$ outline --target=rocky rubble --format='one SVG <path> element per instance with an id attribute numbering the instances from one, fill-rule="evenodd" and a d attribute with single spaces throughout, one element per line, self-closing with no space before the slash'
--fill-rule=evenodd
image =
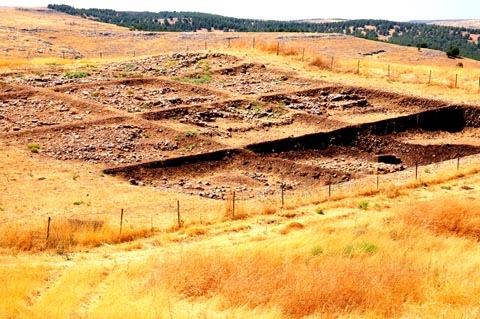
<path id="1" fill-rule="evenodd" d="M 48 126 L 71 123 L 76 121 L 80 121 L 89 119 L 91 114 L 90 110 L 81 110 L 75 107 L 71 106 L 60 100 L 52 99 L 48 99 L 37 97 L 7 100 L 0 101 L 0 126 L 3 132 L 17 131 L 34 128 Z"/>
<path id="2" fill-rule="evenodd" d="M 238 106 L 233 103 L 231 104 L 213 108 L 204 109 L 200 111 L 189 112 L 178 119 L 182 123 L 186 123 L 209 129 L 204 133 L 209 136 L 222 136 L 226 138 L 231 137 L 231 132 L 244 132 L 257 129 L 264 129 L 273 126 L 279 126 L 291 124 L 293 120 L 292 116 L 284 109 L 279 109 L 269 106 L 262 106 L 255 104 L 249 103 L 244 106 Z M 229 125 L 222 128 L 217 122 L 218 119 L 228 120 Z M 242 124 L 236 127 L 235 123 Z"/>
<path id="3" fill-rule="evenodd" d="M 266 94 L 275 92 L 299 89 L 310 86 L 312 82 L 301 79 L 291 78 L 285 75 L 278 74 L 278 72 L 273 71 L 269 71 L 263 66 L 263 70 L 255 70 L 255 68 L 262 68 L 262 66 L 255 66 L 253 71 L 249 68 L 241 69 L 241 72 L 234 72 L 216 75 L 211 80 L 210 85 L 216 88 L 244 95 L 249 95 Z"/>
<path id="4" fill-rule="evenodd" d="M 379 174 L 383 174 L 395 172 L 404 170 L 405 166 L 402 164 L 388 164 L 379 162 L 375 162 L 349 157 L 342 157 L 338 158 L 329 158 L 331 159 L 322 158 L 306 161 L 306 163 L 327 170 L 336 170 L 344 173 L 348 175 L 355 174 L 361 174 L 370 175 L 378 173 Z M 336 175 L 332 175 L 333 179 L 337 177 Z"/>
<path id="5" fill-rule="evenodd" d="M 109 78 L 101 74 L 92 74 L 91 72 L 87 72 L 88 76 L 83 77 L 79 78 L 73 78 L 66 73 L 50 72 L 41 73 L 43 72 L 38 72 L 35 74 L 29 74 L 21 76 L 11 77 L 6 78 L 6 81 L 9 83 L 24 85 L 32 87 L 41 88 L 49 88 L 73 84 L 84 84 L 91 83 L 108 80 Z"/>
<path id="6" fill-rule="evenodd" d="M 282 188 L 285 190 L 295 190 L 301 183 L 297 181 L 291 182 L 283 182 L 272 176 L 257 172 L 243 172 L 244 175 L 252 179 L 255 183 L 259 182 L 264 186 L 252 186 L 245 184 L 236 185 L 222 184 L 216 184 L 209 181 L 189 179 L 190 178 L 170 179 L 164 177 L 158 182 L 153 183 L 155 187 L 164 191 L 169 191 L 186 193 L 191 195 L 195 195 L 211 199 L 226 200 L 235 192 L 235 196 L 237 200 L 252 198 L 260 196 L 279 194 Z M 140 184 L 136 180 L 134 184 Z"/>
<path id="7" fill-rule="evenodd" d="M 73 84 L 83 84 L 101 81 L 115 80 L 119 77 L 127 78 L 132 77 L 157 76 L 168 76 L 172 77 L 187 74 L 204 71 L 208 64 L 208 69 L 213 68 L 221 68 L 225 65 L 233 63 L 239 60 L 232 56 L 217 53 L 209 54 L 199 53 L 179 54 L 177 53 L 170 56 L 165 55 L 136 59 L 130 61 L 106 63 L 97 65 L 88 65 L 80 69 L 71 71 L 63 69 L 59 67 L 53 71 L 37 71 L 32 74 L 18 74 L 11 76 L 5 78 L 5 82 L 42 88 L 55 87 Z M 75 71 L 85 73 L 76 78 Z"/>
<path id="8" fill-rule="evenodd" d="M 147 130 L 138 126 L 126 124 L 119 124 L 108 126 L 89 126 L 78 129 L 62 129 L 49 133 L 45 134 L 40 138 L 30 138 L 30 142 L 39 143 L 42 147 L 41 152 L 60 160 L 80 160 L 95 163 L 103 163 L 111 165 L 116 165 L 134 163 L 145 161 L 157 160 L 163 156 L 157 151 L 170 151 L 178 149 L 177 143 L 166 136 L 160 139 L 150 140 L 148 136 L 153 132 L 151 129 Z M 161 134 L 160 130 L 157 134 Z"/>
<path id="9" fill-rule="evenodd" d="M 329 111 L 343 111 L 354 108 L 358 108 L 362 112 L 364 112 L 370 108 L 369 104 L 366 97 L 354 94 L 346 94 L 338 93 L 332 94 L 325 92 L 321 92 L 319 96 L 314 97 L 294 95 L 289 101 L 288 108 L 305 111 L 311 114 L 320 115 L 328 115 Z"/>
<path id="10" fill-rule="evenodd" d="M 182 105 L 188 105 L 218 101 L 218 96 L 211 94 L 202 94 L 198 92 L 194 93 L 183 91 L 178 87 L 169 87 L 165 86 L 153 87 L 147 85 L 143 86 L 135 86 L 120 84 L 119 85 L 94 87 L 90 89 L 79 89 L 73 88 L 67 91 L 68 94 L 75 94 L 76 96 L 101 103 L 107 106 L 111 106 L 130 113 L 137 112 L 144 112 L 152 110 L 173 108 Z"/>
<path id="11" fill-rule="evenodd" d="M 209 68 L 221 68 L 232 63 L 236 63 L 238 59 L 232 56 L 218 53 L 175 53 L 169 56 L 167 55 L 162 55 L 151 57 L 136 59 L 133 61 L 110 63 L 101 66 L 100 71 L 102 73 L 114 74 L 120 72 L 145 75 L 150 76 L 179 76 L 205 70 L 206 66 Z"/>

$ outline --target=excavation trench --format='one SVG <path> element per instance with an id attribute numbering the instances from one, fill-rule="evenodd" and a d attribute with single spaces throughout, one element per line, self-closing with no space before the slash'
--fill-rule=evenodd
<path id="1" fill-rule="evenodd" d="M 442 108 L 375 122 L 349 126 L 331 131 L 281 139 L 248 145 L 244 148 L 221 150 L 213 152 L 107 169 L 104 173 L 122 176 L 133 184 L 147 183 L 164 190 L 178 191 L 223 200 L 231 190 L 236 190 L 243 193 L 245 197 L 272 194 L 279 191 L 281 187 L 301 189 L 331 183 L 338 183 L 370 174 L 395 172 L 417 164 L 424 165 L 479 153 L 480 146 L 461 144 L 441 144 L 423 145 L 401 141 L 398 135 L 407 132 L 447 132 L 451 134 L 458 134 L 466 128 L 478 128 L 480 123 L 480 112 L 476 107 L 449 106 Z"/>

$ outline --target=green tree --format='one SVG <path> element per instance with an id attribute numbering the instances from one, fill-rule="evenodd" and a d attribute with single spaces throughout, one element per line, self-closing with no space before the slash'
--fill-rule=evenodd
<path id="1" fill-rule="evenodd" d="M 447 52 L 446 51 L 447 56 L 453 58 L 453 57 L 457 57 L 460 53 L 460 49 L 456 46 L 451 46 Z"/>

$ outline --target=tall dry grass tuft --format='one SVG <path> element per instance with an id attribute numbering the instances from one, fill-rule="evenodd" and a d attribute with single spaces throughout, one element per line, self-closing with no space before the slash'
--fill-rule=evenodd
<path id="1" fill-rule="evenodd" d="M 276 53 L 277 51 L 277 42 L 261 42 L 256 45 L 256 47 L 257 49 L 264 52 L 271 54 Z"/>
<path id="2" fill-rule="evenodd" d="M 457 198 L 443 198 L 425 202 L 419 202 L 408 206 L 401 209 L 400 218 L 408 225 L 425 227 L 438 234 L 447 235 L 452 235 L 464 237 L 469 237 L 480 241 L 480 202 L 473 200 L 464 200 Z"/>
<path id="3" fill-rule="evenodd" d="M 280 54 L 286 56 L 299 56 L 302 54 L 302 50 L 299 47 L 288 44 L 284 44 L 286 45 L 281 46 L 279 52 L 280 50 Z"/>
<path id="4" fill-rule="evenodd" d="M 402 312 L 402 305 L 408 301 L 418 301 L 422 299 L 422 272 L 414 268 L 405 260 L 394 258 L 377 258 L 369 256 L 356 256 L 352 258 L 344 255 L 320 256 L 312 259 L 297 257 L 290 258 L 270 249 L 253 251 L 214 253 L 191 251 L 182 256 L 157 265 L 151 279 L 150 285 L 166 285 L 166 289 L 173 290 L 188 298 L 219 296 L 224 300 L 223 304 L 226 308 L 237 307 L 254 309 L 272 307 L 280 310 L 288 318 L 298 318 L 311 315 L 324 315 L 328 317 L 349 314 L 374 313 L 385 316 L 394 316 Z"/>
<path id="5" fill-rule="evenodd" d="M 111 244 L 116 244 L 131 241 L 140 238 L 145 238 L 152 235 L 152 230 L 144 228 L 125 227 L 120 234 L 118 225 L 115 227 L 103 221 L 95 220 L 57 219 L 52 221 L 49 233 L 47 225 L 35 226 L 21 225 L 2 227 L 0 239 L 0 247 L 9 250 L 17 251 L 34 252 L 49 250 L 55 250 L 59 253 L 65 253 L 76 250 L 80 248 L 87 248 L 96 247 L 106 243 Z"/>
<path id="6" fill-rule="evenodd" d="M 236 197 L 235 193 L 232 193 L 227 196 L 227 199 L 225 203 L 225 209 L 223 219 L 226 220 L 235 220 L 244 219 L 248 217 L 249 215 L 245 210 L 245 208 L 243 204 L 238 200 L 238 197 Z"/>
<path id="7" fill-rule="evenodd" d="M 319 55 L 314 55 L 310 60 L 309 65 L 317 67 L 321 69 L 330 69 L 331 65 L 331 60 L 328 59 Z"/>

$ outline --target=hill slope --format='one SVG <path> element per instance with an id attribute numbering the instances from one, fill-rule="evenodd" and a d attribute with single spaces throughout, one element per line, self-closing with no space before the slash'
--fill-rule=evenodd
<path id="1" fill-rule="evenodd" d="M 57 48 L 69 45 L 86 57 L 103 53 L 103 59 L 40 59 L 37 65 L 29 58 L 0 77 L 0 318 L 250 318 L 254 319 L 321 318 L 478 318 L 480 299 L 480 205 L 480 163 L 477 156 L 457 158 L 459 148 L 480 154 L 480 118 L 475 108 L 462 105 L 467 101 L 478 105 L 478 61 L 463 59 L 464 68 L 447 69 L 456 62 L 437 51 L 409 48 L 337 34 L 163 33 L 131 32 L 122 28 L 51 11 L 17 11 L 0 9 L 0 63 L 15 61 L 20 48 L 32 51 L 42 48 L 41 57 L 58 56 Z M 161 159 L 179 159 L 178 155 L 213 154 L 207 151 L 227 147 L 232 156 L 206 163 L 199 162 L 160 174 L 161 165 L 143 166 L 138 161 Z M 302 150 L 299 138 L 313 132 L 324 134 L 340 126 L 349 130 L 328 140 L 325 152 Z M 392 146 L 406 162 L 407 168 L 392 175 L 378 173 L 377 149 L 391 155 Z M 279 140 L 296 149 L 277 153 L 268 146 L 266 153 L 236 152 L 230 147 L 260 140 Z M 130 169 L 135 162 L 146 180 L 116 178 L 102 172 L 107 164 Z M 440 120 L 438 129 L 405 131 L 405 120 L 417 126 L 427 113 Z M 437 82 L 438 73 L 454 71 L 459 74 L 459 88 Z M 458 116 L 463 108 L 470 126 L 459 132 L 438 130 L 466 117 Z M 348 183 L 325 185 L 326 178 L 325 172 L 334 179 L 355 178 Z M 339 57 L 355 56 L 353 73 Z M 319 51 L 330 55 L 325 68 L 319 62 Z M 10 39 L 11 52 L 2 51 L 3 39 Z M 445 154 L 456 157 L 451 161 L 423 166 L 444 159 Z M 431 66 L 436 65 L 431 83 L 426 84 Z M 468 72 L 475 88 L 465 89 Z M 132 57 L 132 49 L 151 56 Z M 358 55 L 382 49 L 388 51 L 373 55 Z M 278 182 L 290 182 L 281 194 Z M 204 195 L 226 195 L 227 201 Z M 218 36 L 219 47 L 211 45 Z M 383 68 L 376 74 L 375 65 Z"/>
<path id="2" fill-rule="evenodd" d="M 183 31 L 218 30 L 244 32 L 302 32 L 339 33 L 374 40 L 379 40 L 400 45 L 434 49 L 444 51 L 448 50 L 453 46 L 459 47 L 461 56 L 480 60 L 480 52 L 478 40 L 480 30 L 461 27 L 442 26 L 419 23 L 408 23 L 383 20 L 351 20 L 323 23 L 313 23 L 293 21 L 269 21 L 246 19 L 240 19 L 195 12 L 119 12 L 107 9 L 78 9 L 64 5 L 49 5 L 49 8 L 70 14 L 130 28 L 131 29 L 149 31 Z"/>

